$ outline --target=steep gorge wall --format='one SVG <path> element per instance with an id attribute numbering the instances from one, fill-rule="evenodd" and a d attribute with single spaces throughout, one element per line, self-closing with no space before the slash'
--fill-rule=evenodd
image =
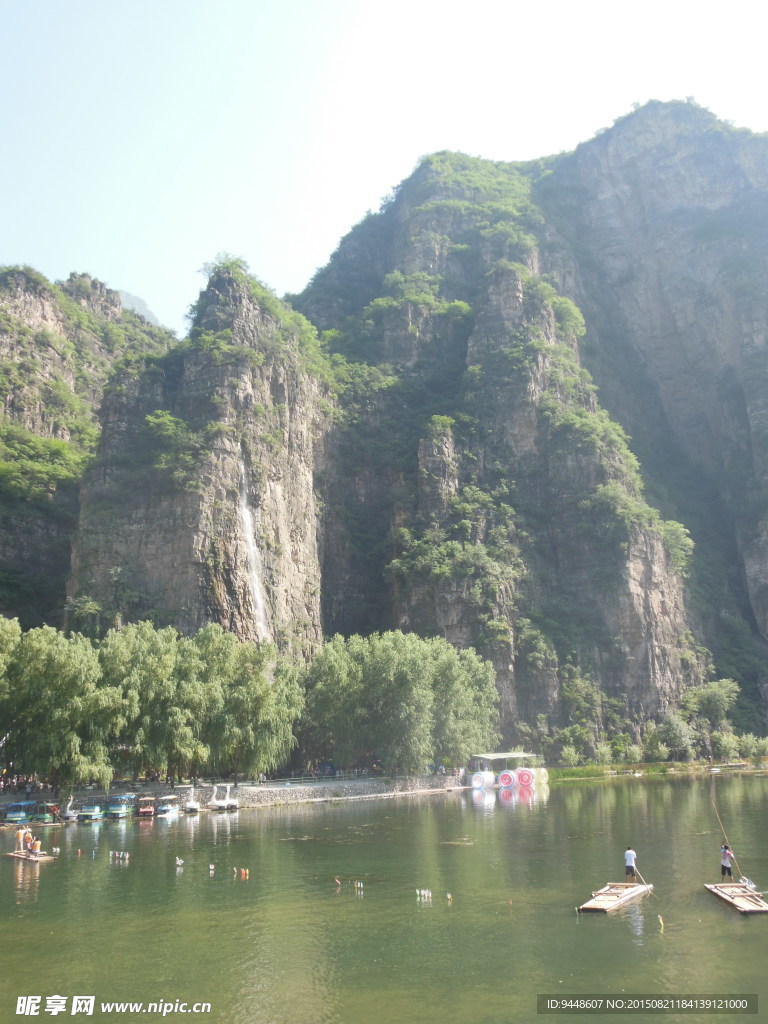
<path id="1" fill-rule="evenodd" d="M 570 154 L 528 165 L 502 164 L 446 153 L 427 158 L 381 210 L 357 225 L 302 295 L 291 297 L 297 315 L 234 265 L 218 267 L 197 303 L 189 340 L 136 352 L 144 356 L 117 370 L 103 398 L 99 451 L 83 482 L 69 593 L 72 617 L 98 618 L 100 627 L 145 616 L 190 632 L 213 620 L 249 639 L 270 639 L 306 653 L 326 635 L 401 628 L 475 647 L 495 664 L 505 741 L 526 740 L 544 715 L 549 729 L 583 722 L 586 699 L 599 734 L 610 707 L 619 707 L 634 737 L 713 671 L 706 648 L 743 683 L 721 637 L 730 630 L 731 649 L 753 645 L 750 686 L 768 683 L 754 624 L 768 637 L 768 526 L 766 522 L 766 274 L 768 259 L 768 140 L 731 130 L 691 104 L 649 104 Z M 72 339 L 102 376 L 90 395 L 81 394 L 86 373 L 58 341 L 40 381 L 70 372 L 70 390 L 92 410 L 126 339 L 125 318 L 109 291 L 75 276 L 65 302 L 31 282 L 12 291 L 12 318 L 28 326 L 17 358 L 29 358 L 29 337 Z M 5 391 L 5 411 L 36 434 L 66 440 L 72 430 L 24 379 Z M 34 527 L 18 550 L 28 564 L 38 534 Z M 697 544 L 690 576 L 687 526 Z M 11 532 L 0 533 L 0 558 Z"/>
<path id="2" fill-rule="evenodd" d="M 213 278 L 199 302 L 191 342 L 151 366 L 123 373 L 114 380 L 104 403 L 102 439 L 97 462 L 84 482 L 80 528 L 74 552 L 71 593 L 95 599 L 108 619 L 151 617 L 190 632 L 213 620 L 242 637 L 309 648 L 320 640 L 320 580 L 314 485 L 315 440 L 323 434 L 322 385 L 302 368 L 295 341 L 273 298 L 268 311 L 241 276 L 223 273 Z"/>
<path id="3" fill-rule="evenodd" d="M 682 462 L 670 456 L 675 448 L 700 477 L 709 516 L 719 518 L 722 532 L 733 531 L 731 589 L 747 588 L 750 611 L 764 640 L 768 638 L 768 522 L 765 517 L 768 449 L 768 309 L 764 295 L 768 271 L 768 138 L 729 128 L 692 104 L 651 104 L 622 119 L 612 130 L 580 147 L 556 166 L 541 199 L 566 237 L 581 278 L 573 296 L 590 315 L 595 343 L 591 367 L 612 411 L 637 439 L 644 456 L 672 481 Z M 666 430 L 667 465 L 659 450 L 659 432 L 653 435 L 652 424 L 662 421 Z M 707 522 L 696 525 L 697 510 L 689 510 L 693 534 L 705 541 Z"/>
<path id="4" fill-rule="evenodd" d="M 356 326 L 346 296 L 346 326 L 336 343 L 345 355 L 382 366 L 398 382 L 377 395 L 377 405 L 397 402 L 398 387 L 414 396 L 407 429 L 391 433 L 401 473 L 387 509 L 387 543 L 379 550 L 381 629 L 393 624 L 427 635 L 438 633 L 460 647 L 472 645 L 494 662 L 500 692 L 505 738 L 515 738 L 521 720 L 532 726 L 539 715 L 567 725 L 570 710 L 562 686 L 574 671 L 620 702 L 637 722 L 662 713 L 678 700 L 685 686 L 703 680 L 707 664 L 691 639 L 699 626 L 664 538 L 661 519 L 643 504 L 640 481 L 620 430 L 609 423 L 580 364 L 578 311 L 540 277 L 544 257 L 535 236 L 549 230 L 530 202 L 530 184 L 519 169 L 505 164 L 490 175 L 467 158 L 439 157 L 421 167 L 379 217 L 390 220 L 388 231 L 365 222 L 341 245 L 336 258 L 343 267 L 347 245 L 359 253 L 367 233 L 389 237 L 391 261 L 379 285 L 380 298 L 361 291 Z M 339 268 L 331 265 L 296 302 L 306 315 L 330 329 L 327 311 L 338 309 Z M 357 489 L 364 494 L 382 483 L 382 469 L 356 463 Z M 326 520 L 325 529 L 333 537 L 336 525 Z M 570 280 L 579 272 L 569 264 Z"/>
<path id="5" fill-rule="evenodd" d="M 78 487 L 83 464 L 97 435 L 97 412 L 105 382 L 114 362 L 130 350 L 136 354 L 165 351 L 172 341 L 169 332 L 151 327 L 134 315 L 123 312 L 118 294 L 86 275 L 74 274 L 65 282 L 55 285 L 30 268 L 0 269 L 0 398 L 2 405 L 0 436 L 0 612 L 20 619 L 24 626 L 61 622 L 70 557 L 70 544 L 78 512 Z"/>

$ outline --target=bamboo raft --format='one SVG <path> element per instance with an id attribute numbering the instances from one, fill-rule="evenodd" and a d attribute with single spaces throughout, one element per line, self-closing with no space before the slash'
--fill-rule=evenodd
<path id="1" fill-rule="evenodd" d="M 636 883 L 609 883 L 601 889 L 592 893 L 592 898 L 578 908 L 579 912 L 601 912 L 608 913 L 613 911 L 633 900 L 653 890 L 653 885 Z"/>
<path id="2" fill-rule="evenodd" d="M 36 862 L 51 861 L 56 860 L 56 857 L 43 851 L 38 854 L 31 854 L 24 852 L 7 852 L 4 856 L 34 863 Z"/>
<path id="3" fill-rule="evenodd" d="M 723 900 L 743 914 L 758 913 L 768 913 L 768 903 L 763 899 L 763 895 L 743 883 L 721 883 L 719 884 L 706 884 L 705 888 Z"/>

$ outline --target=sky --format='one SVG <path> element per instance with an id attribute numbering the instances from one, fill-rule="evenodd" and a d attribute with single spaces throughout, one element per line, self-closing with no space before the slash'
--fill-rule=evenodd
<path id="1" fill-rule="evenodd" d="M 732 0 L 728 5 L 686 0 L 470 0 L 0 0 L 0 140 L 0 265 L 29 264 L 54 281 L 80 271 L 142 298 L 165 325 L 184 335 L 187 310 L 206 283 L 201 269 L 223 252 L 244 258 L 255 276 L 279 294 L 300 291 L 331 256 L 343 236 L 412 172 L 423 155 L 447 149 L 493 160 L 519 161 L 570 150 L 647 100 L 694 99 L 721 118 L 757 132 L 768 131 L 763 35 L 754 0 Z"/>

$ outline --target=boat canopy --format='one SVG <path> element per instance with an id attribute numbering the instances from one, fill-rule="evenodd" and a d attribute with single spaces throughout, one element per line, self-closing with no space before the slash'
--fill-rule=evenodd
<path id="1" fill-rule="evenodd" d="M 491 761 L 505 759 L 519 759 L 539 756 L 533 753 L 521 751 L 513 751 L 509 752 L 501 752 L 479 753 L 471 755 L 472 758 L 483 759 Z"/>

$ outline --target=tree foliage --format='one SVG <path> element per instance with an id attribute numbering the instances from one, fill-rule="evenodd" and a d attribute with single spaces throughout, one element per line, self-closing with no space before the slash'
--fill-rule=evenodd
<path id="1" fill-rule="evenodd" d="M 471 651 L 457 651 L 442 638 L 424 639 L 397 631 L 369 636 L 333 637 L 314 657 L 303 678 L 308 696 L 302 737 L 306 754 L 318 760 L 331 759 L 348 764 L 374 756 L 382 760 L 388 771 L 422 771 L 431 763 L 463 764 L 473 751 L 496 742 L 497 698 L 492 667 Z"/>

